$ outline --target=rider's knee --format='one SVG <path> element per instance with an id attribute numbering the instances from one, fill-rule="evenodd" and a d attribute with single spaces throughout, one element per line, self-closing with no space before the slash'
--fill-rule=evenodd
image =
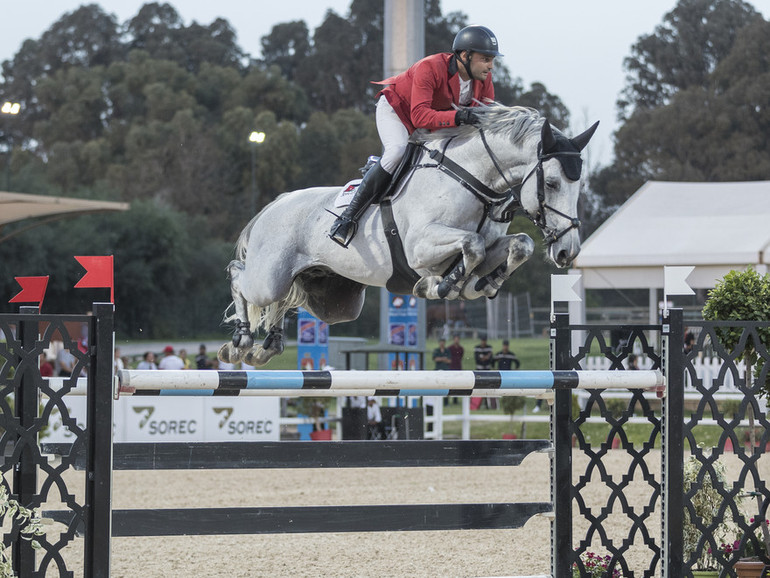
<path id="1" fill-rule="evenodd" d="M 386 148 L 381 158 L 380 164 L 383 169 L 392 175 L 402 159 L 407 147 L 405 143 L 404 145 L 399 145 Z"/>

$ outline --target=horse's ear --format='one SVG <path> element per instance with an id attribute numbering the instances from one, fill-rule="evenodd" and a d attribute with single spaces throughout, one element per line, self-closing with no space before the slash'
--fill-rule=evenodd
<path id="1" fill-rule="evenodd" d="M 542 126 L 541 133 L 542 152 L 546 153 L 550 152 L 555 149 L 556 145 L 556 141 L 551 128 L 550 124 L 546 118 Z"/>
<path id="2" fill-rule="evenodd" d="M 571 143 L 579 150 L 577 151 L 582 151 L 588 143 L 592 137 L 596 130 L 600 122 L 598 121 L 585 131 L 579 135 L 570 139 Z"/>

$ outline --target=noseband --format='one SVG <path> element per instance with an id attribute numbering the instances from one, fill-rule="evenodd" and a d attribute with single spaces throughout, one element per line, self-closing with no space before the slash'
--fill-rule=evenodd
<path id="1" fill-rule="evenodd" d="M 546 243 L 550 245 L 557 241 L 571 230 L 579 228 L 580 220 L 576 217 L 571 217 L 548 204 L 545 199 L 545 188 L 543 163 L 548 160 L 563 157 L 579 157 L 581 153 L 577 151 L 558 151 L 545 154 L 542 153 L 542 142 L 538 143 L 537 152 L 537 163 L 527 173 L 520 183 L 512 185 L 503 171 L 497 158 L 489 146 L 483 130 L 479 129 L 482 142 L 494 166 L 508 187 L 505 196 L 511 199 L 503 212 L 504 219 L 509 214 L 511 218 L 516 210 L 521 210 L 527 218 L 542 230 Z M 538 203 L 538 211 L 534 216 L 524 208 L 521 199 L 521 191 L 524 185 L 534 173 L 537 179 L 536 188 Z M 571 224 L 560 231 L 556 229 L 549 229 L 546 222 L 546 214 L 548 210 L 569 220 Z"/>

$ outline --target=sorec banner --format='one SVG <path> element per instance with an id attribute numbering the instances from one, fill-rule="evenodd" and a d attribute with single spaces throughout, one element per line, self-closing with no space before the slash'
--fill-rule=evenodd
<path id="1" fill-rule="evenodd" d="M 114 441 L 119 442 L 224 441 L 278 441 L 280 437 L 280 398 L 269 397 L 211 396 L 207 397 L 183 396 L 149 396 L 145 397 L 122 397 L 114 402 Z M 48 442 L 68 442 L 73 436 L 62 422 L 60 412 L 55 408 L 52 414 L 47 434 L 43 439 Z M 86 419 L 86 397 L 64 398 L 70 417 L 75 419 L 79 427 L 84 427 Z"/>
<path id="2" fill-rule="evenodd" d="M 390 345 L 413 347 L 418 347 L 418 299 L 411 295 L 399 295 L 388 292 L 389 305 L 388 310 L 388 341 Z M 418 354 L 400 354 L 390 353 L 388 363 L 391 370 L 416 370 L 421 368 L 417 366 L 419 358 Z"/>
<path id="3" fill-rule="evenodd" d="M 304 309 L 300 307 L 297 320 L 298 334 L 297 338 L 298 348 L 298 370 L 322 370 L 328 366 L 329 345 L 328 347 L 329 333 L 328 324 L 316 318 Z"/>

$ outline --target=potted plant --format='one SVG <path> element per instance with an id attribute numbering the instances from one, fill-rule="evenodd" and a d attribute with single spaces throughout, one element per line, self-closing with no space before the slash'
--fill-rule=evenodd
<path id="1" fill-rule="evenodd" d="M 702 313 L 705 320 L 714 321 L 770 321 L 770 275 L 761 276 L 750 267 L 745 271 L 731 271 L 710 291 Z M 726 350 L 734 353 L 737 360 L 743 360 L 746 364 L 746 377 L 748 386 L 754 368 L 754 377 L 758 379 L 761 367 L 758 363 L 759 357 L 756 344 L 752 336 L 748 336 L 743 351 L 734 351 L 740 342 L 743 332 L 742 327 L 718 327 L 715 331 Z M 757 329 L 756 333 L 763 346 L 770 347 L 770 327 Z M 765 379 L 758 395 L 766 397 L 770 394 L 770 380 Z"/>
<path id="2" fill-rule="evenodd" d="M 759 578 L 763 573 L 766 565 L 755 555 L 760 552 L 755 550 L 755 544 L 760 544 L 759 548 L 762 548 L 763 541 L 762 537 L 757 535 L 755 530 L 752 530 L 744 541 L 744 553 L 747 557 L 742 558 L 735 563 L 733 567 L 737 572 L 738 578 Z M 733 542 L 725 543 L 721 544 L 718 550 L 726 558 L 730 557 L 733 553 L 739 551 L 742 535 L 738 535 Z M 753 516 L 748 522 L 753 525 L 758 521 Z M 768 520 L 764 520 L 764 524 L 768 525 Z"/>
<path id="3" fill-rule="evenodd" d="M 770 274 L 760 275 L 750 266 L 746 271 L 730 271 L 709 293 L 703 312 L 704 319 L 714 321 L 770 321 Z M 726 350 L 732 352 L 736 360 L 744 359 L 746 366 L 746 384 L 749 389 L 753 378 L 758 381 L 765 361 L 759 362 L 759 355 L 754 337 L 750 334 L 743 344 L 743 350 L 737 350 L 741 343 L 744 328 L 736 327 L 717 327 L 715 331 Z M 749 422 L 749 440 L 752 450 L 756 444 L 755 419 L 752 405 L 748 405 L 747 410 Z M 757 338 L 766 349 L 770 345 L 770 327 L 756 329 Z M 761 524 L 766 556 L 770 556 L 770 531 L 766 522 Z M 770 394 L 770 378 L 765 378 L 760 385 L 758 396 L 767 398 Z M 762 511 L 761 496 L 757 495 L 757 508 Z"/>
<path id="4" fill-rule="evenodd" d="M 33 549 L 39 549 L 40 545 L 34 538 L 45 534 L 41 527 L 42 522 L 37 512 L 23 507 L 15 500 L 10 499 L 7 488 L 0 483 L 0 521 L 5 524 L 6 518 L 15 519 L 20 525 L 20 537 L 31 542 Z M 12 562 L 6 548 L 0 548 L 0 578 L 13 578 L 15 575 L 13 571 Z"/>
<path id="5" fill-rule="evenodd" d="M 590 551 L 581 554 L 580 559 L 584 569 L 582 573 L 578 563 L 573 564 L 572 573 L 572 578 L 603 578 L 607 577 L 614 578 L 622 578 L 622 572 L 618 569 L 614 569 L 611 574 L 606 573 L 613 558 L 609 555 L 602 556 Z"/>
<path id="6" fill-rule="evenodd" d="M 716 460 L 712 466 L 717 476 L 715 481 L 708 475 L 704 476 L 700 487 L 690 499 L 696 516 L 707 523 L 711 520 L 721 504 L 723 498 L 717 489 L 726 487 L 726 466 L 721 460 Z M 685 507 L 683 518 L 684 560 L 689 559 L 694 553 L 698 554 L 695 565 L 695 571 L 714 571 L 716 567 L 716 561 L 710 548 L 704 548 L 701 552 L 696 552 L 702 535 L 691 518 L 689 510 Z M 701 464 L 695 456 L 691 456 L 684 465 L 684 479 L 683 489 L 686 495 L 690 492 L 693 484 L 697 482 L 698 475 L 701 469 Z M 727 540 L 730 519 L 723 519 L 712 534 L 716 541 Z M 710 574 L 699 574 L 704 577 Z"/>
<path id="7" fill-rule="evenodd" d="M 303 397 L 298 400 L 296 405 L 298 414 L 307 416 L 313 421 L 313 430 L 310 434 L 311 439 L 316 440 L 331 440 L 331 429 L 324 429 L 321 419 L 325 415 L 330 399 L 323 397 Z"/>
<path id="8" fill-rule="evenodd" d="M 504 412 L 511 416 L 511 429 L 513 429 L 514 414 L 525 407 L 526 398 L 521 396 L 506 396 L 501 398 L 501 406 Z M 522 421 L 521 426 L 520 436 L 523 440 L 526 432 L 526 422 Z M 515 439 L 515 433 L 507 437 L 504 433 L 504 438 L 511 437 Z"/>

